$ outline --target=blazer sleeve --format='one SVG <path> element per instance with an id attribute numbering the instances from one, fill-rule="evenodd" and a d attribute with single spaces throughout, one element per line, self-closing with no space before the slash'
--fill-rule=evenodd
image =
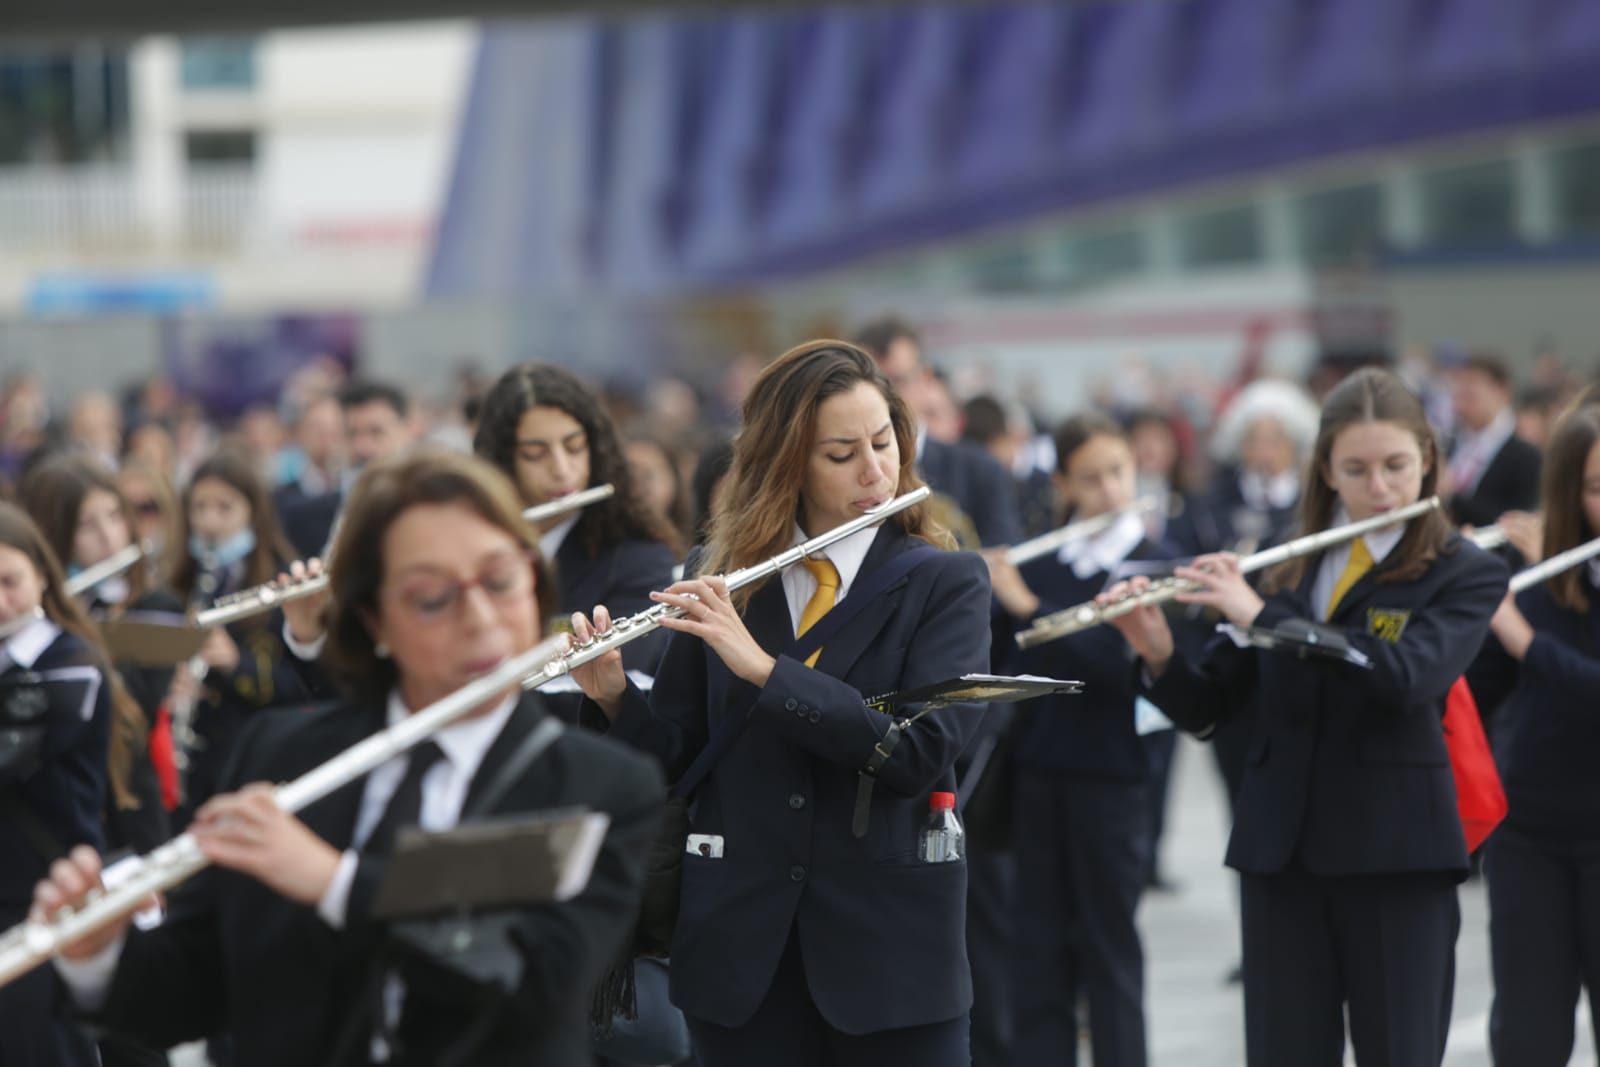
<path id="1" fill-rule="evenodd" d="M 867 707 L 862 693 L 849 684 L 786 656 L 780 656 L 754 707 L 755 726 L 772 729 L 789 742 L 825 760 L 853 770 L 866 767 L 890 722 L 883 714 Z M 961 674 L 987 672 L 989 665 L 989 606 L 991 594 L 986 567 L 978 555 L 953 552 L 928 565 L 934 583 L 923 616 L 907 646 L 898 688 L 907 689 L 939 682 Z M 907 797 L 921 796 L 952 767 L 970 739 L 981 727 L 984 705 L 963 702 L 929 713 L 908 730 L 876 777 L 888 791 Z"/>
<path id="2" fill-rule="evenodd" d="M 1508 576 L 1505 564 L 1487 553 L 1458 549 L 1472 554 L 1433 565 L 1455 567 L 1459 572 L 1443 583 L 1433 599 L 1415 608 L 1398 641 L 1388 641 L 1355 626 L 1342 629 L 1351 646 L 1366 655 L 1371 662 L 1371 669 L 1335 666 L 1350 673 L 1373 711 L 1395 715 L 1426 706 L 1443 697 L 1474 661 L 1487 633 L 1490 618 L 1506 592 Z M 1282 600 L 1270 600 L 1254 624 L 1271 629 L 1295 614 Z"/>
<path id="3" fill-rule="evenodd" d="M 1543 690 L 1560 698 L 1566 706 L 1589 708 L 1593 705 L 1596 693 L 1600 691 L 1600 661 L 1586 655 L 1560 639 L 1544 633 L 1536 633 L 1525 654 L 1522 668 L 1529 676 L 1540 680 Z"/>
<path id="4" fill-rule="evenodd" d="M 146 932 L 131 927 L 102 1010 L 84 1017 L 92 1024 L 158 1049 L 203 1039 L 217 1032 L 226 1017 L 224 963 L 217 919 L 212 905 L 218 871 L 205 871 L 174 891 L 168 898 L 168 915 L 161 926 Z"/>
<path id="5" fill-rule="evenodd" d="M 705 703 L 708 684 L 706 661 L 708 650 L 697 637 L 670 632 L 648 696 L 629 680 L 616 721 L 608 721 L 597 705 L 585 698 L 580 714 L 580 725 L 607 732 L 610 737 L 655 757 L 662 767 L 669 782 L 676 782 L 708 742 L 709 732 Z M 752 703 L 757 690 L 735 680 L 734 684 L 748 690 Z"/>
<path id="6" fill-rule="evenodd" d="M 1181 728 L 1203 738 L 1209 737 L 1214 728 L 1235 712 L 1253 704 L 1258 677 L 1258 663 L 1254 650 L 1237 648 L 1228 638 L 1214 637 L 1196 654 L 1175 638 L 1174 654 L 1162 676 L 1151 681 L 1142 659 L 1134 662 L 1141 693 Z"/>
<path id="7" fill-rule="evenodd" d="M 620 618 L 643 611 L 653 606 L 649 595 L 652 591 L 663 590 L 672 584 L 674 561 L 671 550 L 660 542 L 638 540 L 620 544 L 613 557 L 613 568 L 606 596 L 606 605 L 613 618 Z M 626 668 L 650 673 L 655 672 L 665 648 L 668 631 L 662 630 L 625 645 L 622 651 Z"/>

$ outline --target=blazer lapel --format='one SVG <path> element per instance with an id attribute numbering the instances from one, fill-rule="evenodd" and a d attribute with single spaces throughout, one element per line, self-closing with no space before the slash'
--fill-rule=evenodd
<path id="1" fill-rule="evenodd" d="M 365 790 L 366 777 L 364 775 L 302 811 L 299 816 L 306 826 L 330 844 L 342 849 L 351 845 Z M 330 737 L 327 746 L 329 753 L 343 751 L 385 726 L 384 708 L 380 706 L 368 705 L 359 709 L 353 709 L 348 721 L 349 730 Z"/>
<path id="2" fill-rule="evenodd" d="M 548 714 L 541 699 L 535 693 L 524 693 L 486 754 L 468 788 L 462 809 L 463 817 L 473 811 L 480 795 L 497 776 L 500 770 L 516 752 L 526 737 Z"/>
<path id="3" fill-rule="evenodd" d="M 794 630 L 781 578 L 775 575 L 758 589 L 749 600 L 744 615 L 746 627 L 762 648 L 770 654 L 776 655 L 786 649 L 794 639 Z"/>
<path id="4" fill-rule="evenodd" d="M 863 606 L 852 620 L 823 647 L 816 668 L 836 678 L 844 678 L 898 607 L 899 595 L 909 576 L 896 583 L 870 603 Z M 892 523 L 880 527 L 856 577 L 855 584 L 859 583 L 890 559 L 913 546 L 909 537 Z"/>
<path id="5" fill-rule="evenodd" d="M 1395 565 L 1397 547 L 1371 568 L 1349 588 L 1336 606 L 1329 618 L 1329 623 L 1340 621 L 1357 607 L 1363 605 L 1372 592 L 1379 578 Z"/>

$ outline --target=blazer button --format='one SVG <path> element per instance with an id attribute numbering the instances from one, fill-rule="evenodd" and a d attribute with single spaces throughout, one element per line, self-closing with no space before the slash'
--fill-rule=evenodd
<path id="1" fill-rule="evenodd" d="M 790 875 L 791 881 L 798 883 L 803 881 L 806 876 L 806 867 L 799 865 L 791 866 Z"/>
<path id="2" fill-rule="evenodd" d="M 796 710 L 797 706 L 797 702 L 795 699 L 791 698 L 785 701 L 784 708 L 791 711 Z"/>
<path id="3" fill-rule="evenodd" d="M 812 710 L 809 715 L 809 721 L 812 723 L 819 723 L 822 717 L 820 711 L 816 710 Z"/>
<path id="4" fill-rule="evenodd" d="M 802 795 L 797 793 L 790 796 L 788 802 L 791 809 L 798 811 L 804 808 L 806 803 L 806 798 Z"/>

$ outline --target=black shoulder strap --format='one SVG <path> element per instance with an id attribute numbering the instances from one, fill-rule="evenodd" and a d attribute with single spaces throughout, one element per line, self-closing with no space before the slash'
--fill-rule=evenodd
<path id="1" fill-rule="evenodd" d="M 942 550 L 925 546 L 911 549 L 894 557 L 856 583 L 844 600 L 834 606 L 804 635 L 796 639 L 782 654 L 801 661 L 823 646 L 857 615 L 864 607 L 922 564 L 943 554 Z M 725 718 L 723 728 L 713 733 L 705 747 L 673 787 L 673 797 L 686 797 L 693 792 L 732 745 L 747 724 L 748 714 Z"/>
<path id="2" fill-rule="evenodd" d="M 488 811 L 503 797 L 506 792 L 540 757 L 563 733 L 563 724 L 553 715 L 547 715 L 531 730 L 508 760 L 498 770 L 493 778 L 473 800 L 469 811 L 464 811 L 462 817 L 482 814 Z"/>

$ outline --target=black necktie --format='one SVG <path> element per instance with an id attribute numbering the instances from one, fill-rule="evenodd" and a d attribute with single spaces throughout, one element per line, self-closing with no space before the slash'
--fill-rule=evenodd
<path id="1" fill-rule="evenodd" d="M 405 775 L 390 800 L 379 822 L 362 848 L 362 852 L 378 855 L 387 855 L 392 852 L 397 834 L 402 827 L 418 825 L 421 816 L 423 779 L 429 769 L 445 755 L 433 741 L 424 741 L 411 750 Z"/>

